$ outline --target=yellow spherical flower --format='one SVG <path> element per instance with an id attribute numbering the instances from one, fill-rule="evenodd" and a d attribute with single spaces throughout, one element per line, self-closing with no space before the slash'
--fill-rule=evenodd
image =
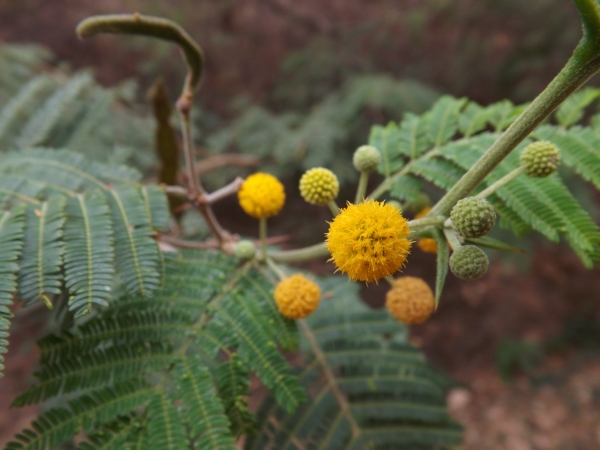
<path id="1" fill-rule="evenodd" d="M 420 278 L 407 276 L 395 280 L 392 288 L 386 293 L 386 306 L 391 314 L 399 321 L 408 325 L 421 323 L 427 320 L 431 315 L 435 308 L 435 299 L 432 291 L 426 282 Z"/>
<path id="2" fill-rule="evenodd" d="M 290 319 L 300 319 L 306 317 L 316 310 L 319 304 L 321 295 L 319 286 L 300 274 L 296 274 L 281 281 L 277 286 L 274 293 L 275 302 L 281 314 Z"/>
<path id="3" fill-rule="evenodd" d="M 423 252 L 436 254 L 437 252 L 437 244 L 435 240 L 431 238 L 421 238 L 417 240 L 417 245 Z"/>
<path id="4" fill-rule="evenodd" d="M 269 217 L 276 215 L 284 205 L 285 199 L 284 187 L 278 179 L 271 175 L 266 173 L 255 173 L 247 178 L 242 185 L 238 193 L 238 198 L 240 205 L 247 214 L 257 219 Z"/>
<path id="5" fill-rule="evenodd" d="M 304 173 L 300 180 L 299 188 L 302 197 L 309 203 L 317 205 L 325 205 L 337 197 L 339 190 L 339 183 L 335 174 L 331 171 L 320 167 L 311 169 Z"/>
<path id="6" fill-rule="evenodd" d="M 331 223 L 327 237 L 327 247 L 331 254 L 331 259 L 342 273 L 347 273 L 350 279 L 368 282 L 376 281 L 397 271 L 403 265 L 410 250 L 411 242 L 407 237 L 410 232 L 407 221 L 400 213 L 398 209 L 390 205 L 372 200 L 355 205 L 349 203 Z"/>

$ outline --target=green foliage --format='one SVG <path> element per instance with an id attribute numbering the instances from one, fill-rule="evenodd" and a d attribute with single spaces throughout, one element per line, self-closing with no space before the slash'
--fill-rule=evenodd
<path id="1" fill-rule="evenodd" d="M 105 89 L 95 82 L 88 73 L 82 72 L 70 76 L 48 67 L 46 61 L 52 57 L 48 52 L 40 47 L 30 47 L 15 45 L 1 45 L 0 50 L 0 63 L 5 69 L 0 77 L 0 126 L 0 151 L 15 150 L 41 146 L 55 148 L 65 148 L 84 154 L 91 159 L 102 162 L 120 163 L 127 162 L 144 170 L 151 169 L 156 158 L 152 151 L 134 151 L 138 149 L 152 149 L 152 119 L 138 114 L 130 107 L 135 87 L 128 83 L 112 89 Z M 2 63 L 3 59 L 7 59 L 7 64 Z"/>
<path id="2" fill-rule="evenodd" d="M 15 399 L 14 406 L 21 406 L 68 395 L 70 399 L 64 406 L 46 411 L 29 430 L 23 431 L 8 448 L 55 448 L 81 430 L 91 435 L 91 446 L 110 438 L 122 442 L 140 439 L 157 448 L 235 449 L 232 432 L 247 431 L 253 420 L 246 406 L 250 370 L 254 371 L 271 391 L 285 410 L 293 412 L 306 397 L 280 352 L 277 344 L 288 347 L 296 341 L 294 324 L 278 314 L 271 292 L 271 281 L 249 264 L 238 268 L 236 259 L 211 252 L 190 252 L 182 255 L 167 257 L 165 285 L 150 298 L 139 295 L 125 295 L 88 322 L 59 336 L 50 335 L 39 342 L 42 366 L 37 375 L 39 383 Z M 127 418 L 129 424 L 114 425 L 113 420 Z"/>
<path id="3" fill-rule="evenodd" d="M 155 186 L 143 187 L 135 181 L 141 177 L 138 172 L 127 167 L 106 165 L 88 160 L 79 154 L 68 151 L 38 148 L 24 151 L 7 153 L 0 157 L 0 202 L 4 208 L 12 209 L 27 204 L 24 230 L 25 244 L 19 256 L 17 273 L 19 298 L 28 304 L 42 299 L 49 303 L 49 296 L 61 294 L 63 279 L 70 296 L 69 307 L 78 317 L 90 311 L 93 304 L 106 305 L 110 297 L 116 268 L 127 291 L 150 295 L 161 283 L 160 255 L 152 233 L 167 226 L 169 214 L 165 195 L 162 189 Z"/>
<path id="4" fill-rule="evenodd" d="M 11 302 L 15 276 L 17 281 L 18 300 L 26 300 L 26 306 L 42 299 L 49 307 L 56 297 L 66 291 L 68 295 L 68 306 L 76 318 L 90 312 L 94 305 L 107 306 L 115 286 L 115 267 L 127 291 L 150 295 L 160 285 L 162 277 L 162 262 L 153 233 L 167 227 L 170 216 L 164 191 L 156 186 L 143 187 L 137 181 L 142 177 L 136 170 L 123 166 L 107 165 L 89 160 L 80 154 L 65 150 L 35 148 L 18 152 L 10 152 L 0 155 L 0 204 L 5 218 L 18 217 L 23 235 L 16 233 L 14 219 L 7 222 L 6 235 L 0 235 L 6 249 L 2 266 L 4 285 L 0 302 L 0 317 L 1 349 L 6 347 L 6 331 L 10 314 L 7 307 Z"/>
<path id="5" fill-rule="evenodd" d="M 16 274 L 18 267 L 16 262 L 23 244 L 23 231 L 24 223 L 23 208 L 15 208 L 12 212 L 5 211 L 0 218 L 0 377 L 2 377 L 3 361 L 4 360 L 2 354 L 6 352 L 8 332 L 10 320 L 13 316 L 9 308 L 12 303 L 13 294 L 16 289 Z"/>
<path id="6" fill-rule="evenodd" d="M 332 277 L 321 284 L 329 296 L 314 314 L 305 320 L 302 343 L 304 360 L 298 371 L 300 383 L 311 393 L 310 402 L 301 405 L 295 415 L 290 415 L 269 396 L 263 403 L 257 415 L 259 434 L 248 438 L 245 449 L 280 449 L 297 448 L 414 449 L 449 448 L 462 442 L 460 427 L 450 419 L 445 409 L 445 390 L 449 385 L 446 379 L 432 371 L 426 364 L 421 353 L 407 342 L 407 329 L 392 318 L 387 311 L 370 309 L 360 301 L 357 284 L 349 284 L 340 277 Z"/>
<path id="7" fill-rule="evenodd" d="M 3 69 L 0 73 L 0 104 L 5 104 L 15 92 L 44 68 L 52 58 L 51 53 L 43 47 L 37 45 L 27 44 L 4 44 L 0 46 L 0 65 Z"/>
<path id="8" fill-rule="evenodd" d="M 267 169 L 280 176 L 285 176 L 297 170 L 323 166 L 332 169 L 341 181 L 346 181 L 357 176 L 351 164 L 351 154 L 363 138 L 362 134 L 369 131 L 360 126 L 364 109 L 375 109 L 396 116 L 408 111 L 421 112 L 431 105 L 437 96 L 434 91 L 416 82 L 405 80 L 398 81 L 383 75 L 353 77 L 339 90 L 333 92 L 311 107 L 303 117 L 291 112 L 276 115 L 264 108 L 256 106 L 248 109 L 229 125 L 211 134 L 207 139 L 207 146 L 218 153 L 236 148 L 240 153 L 256 155 L 264 158 Z M 390 171 L 394 170 L 393 161 L 391 163 Z"/>
<path id="9" fill-rule="evenodd" d="M 382 164 L 380 172 L 391 179 L 391 197 L 409 201 L 413 200 L 418 186 L 412 176 L 417 176 L 444 190 L 450 189 L 457 181 L 499 137 L 498 131 L 506 129 L 524 108 L 505 101 L 483 107 L 463 99 L 458 100 L 444 95 L 429 112 L 419 116 L 407 113 L 399 124 L 389 123 L 384 130 L 393 130 L 385 134 L 380 126 L 373 127 L 369 144 L 377 146 L 390 161 L 394 161 L 392 173 Z M 500 224 L 519 235 L 535 229 L 556 243 L 563 236 L 588 268 L 599 261 L 600 230 L 563 183 L 559 175 L 555 174 L 546 178 L 519 177 L 497 190 L 490 198 L 500 216 Z M 559 108 L 555 115 L 559 125 L 544 124 L 532 134 L 535 139 L 548 139 L 559 147 L 565 165 L 570 166 L 585 179 L 600 187 L 600 174 L 596 173 L 600 166 L 599 135 L 597 129 L 570 125 L 584 116 L 584 109 L 599 96 L 596 88 L 586 88 L 576 94 Z M 481 189 L 500 179 L 519 166 L 519 153 L 531 140 L 527 139 L 494 169 L 482 184 Z M 410 136 L 416 152 L 408 151 L 406 146 L 401 144 Z M 411 132 L 417 122 L 426 133 Z M 397 134 L 404 129 L 407 135 L 401 139 Z"/>
<path id="10" fill-rule="evenodd" d="M 40 341 L 41 364 L 37 385 L 17 397 L 12 406 L 22 406 L 47 400 L 61 406 L 45 411 L 29 429 L 20 433 L 7 449 L 56 448 L 82 430 L 90 440 L 80 448 L 122 448 L 123 443 L 137 441 L 148 447 L 171 449 L 235 449 L 234 436 L 259 428 L 259 434 L 248 441 L 247 448 L 285 448 L 284 444 L 298 441 L 333 448 L 351 443 L 354 448 L 401 448 L 392 445 L 413 445 L 417 448 L 442 448 L 460 442 L 460 428 L 446 415 L 444 394 L 449 382 L 427 366 L 421 353 L 407 342 L 407 329 L 382 310 L 372 310 L 360 303 L 357 284 L 348 284 L 344 277 L 331 277 L 320 282 L 327 299 L 305 323 L 301 342 L 305 359 L 296 377 L 280 353 L 280 348 L 292 349 L 297 341 L 296 325 L 279 314 L 272 298 L 272 282 L 251 263 L 238 268 L 236 259 L 207 251 L 167 256 L 165 285 L 151 298 L 126 294 L 88 322 L 59 336 L 49 335 Z M 255 420 L 247 406 L 250 371 L 256 373 L 271 393 Z M 324 383 L 323 371 L 335 374 L 335 384 Z M 350 422 L 355 421 L 360 434 L 352 436 Z M 305 391 L 311 393 L 312 399 L 307 403 Z M 310 345 L 317 341 L 317 350 Z"/>

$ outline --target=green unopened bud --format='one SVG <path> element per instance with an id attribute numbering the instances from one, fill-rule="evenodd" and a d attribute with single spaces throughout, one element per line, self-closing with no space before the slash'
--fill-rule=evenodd
<path id="1" fill-rule="evenodd" d="M 463 280 L 474 280 L 480 278 L 488 271 L 489 261 L 486 254 L 480 248 L 473 245 L 467 245 L 462 247 L 461 247 L 452 253 L 449 262 L 450 269 L 455 276 Z"/>
<path id="2" fill-rule="evenodd" d="M 485 199 L 481 199 L 476 197 L 468 197 L 459 201 L 453 208 L 450 215 L 454 229 L 462 236 L 466 238 L 477 238 L 482 237 L 488 234 L 494 226 L 496 217 L 495 211 L 492 205 Z"/>
<path id="3" fill-rule="evenodd" d="M 255 254 L 255 247 L 252 241 L 246 240 L 241 240 L 236 244 L 234 252 L 237 258 L 245 260 L 248 259 L 253 258 Z"/>
<path id="4" fill-rule="evenodd" d="M 523 151 L 520 157 L 520 162 L 525 168 L 526 174 L 533 177 L 546 177 L 555 172 L 560 162 L 560 153 L 558 148 L 553 143 L 545 141 L 539 141 L 528 145 Z"/>
<path id="5" fill-rule="evenodd" d="M 378 149 L 373 146 L 366 145 L 360 147 L 354 152 L 353 159 L 353 163 L 355 168 L 360 172 L 371 172 L 377 170 L 378 167 L 381 161 L 381 155 Z"/>

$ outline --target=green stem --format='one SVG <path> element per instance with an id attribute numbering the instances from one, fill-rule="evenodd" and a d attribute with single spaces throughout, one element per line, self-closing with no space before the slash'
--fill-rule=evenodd
<path id="1" fill-rule="evenodd" d="M 364 200 L 366 192 L 368 179 L 369 177 L 369 172 L 363 171 L 360 174 L 359 182 L 356 194 L 355 200 L 355 204 L 358 204 Z"/>
<path id="2" fill-rule="evenodd" d="M 519 166 L 500 179 L 495 182 L 489 186 L 484 190 L 475 196 L 477 198 L 484 199 L 494 193 L 500 188 L 504 186 L 517 177 L 525 171 L 525 166 Z"/>
<path id="3" fill-rule="evenodd" d="M 444 216 L 433 216 L 429 213 L 427 216 L 419 219 L 408 221 L 408 225 L 411 231 L 415 229 L 420 228 L 432 226 L 438 226 L 444 223 L 446 219 Z"/>
<path id="4" fill-rule="evenodd" d="M 268 253 L 268 256 L 274 260 L 272 261 L 283 263 L 289 263 L 300 262 L 323 257 L 329 256 L 329 252 L 324 242 L 315 245 L 294 250 L 273 252 Z"/>
<path id="5" fill-rule="evenodd" d="M 268 267 L 277 275 L 280 280 L 284 280 L 287 276 L 283 268 L 282 268 L 269 257 L 267 257 L 266 260 Z"/>
<path id="6" fill-rule="evenodd" d="M 267 256 L 267 245 L 266 241 L 267 235 L 267 221 L 266 217 L 261 217 L 259 220 L 259 235 L 261 246 L 262 254 L 265 259 Z"/>
<path id="7" fill-rule="evenodd" d="M 431 214 L 447 214 L 457 201 L 465 197 L 476 188 L 497 165 L 550 114 L 570 95 L 582 85 L 600 69 L 600 40 L 598 39 L 600 27 L 600 7 L 596 0 L 573 0 L 580 11 L 584 25 L 585 34 L 566 65 L 548 86 L 511 125 L 487 151 L 463 176 L 432 209 Z"/>
<path id="8" fill-rule="evenodd" d="M 339 215 L 340 211 L 338 206 L 336 202 L 333 200 L 332 200 L 327 204 L 331 211 L 334 217 L 338 215 Z"/>
<path id="9" fill-rule="evenodd" d="M 462 245 L 455 231 L 451 228 L 445 227 L 443 230 L 446 239 L 454 251 L 455 251 L 462 246 Z"/>

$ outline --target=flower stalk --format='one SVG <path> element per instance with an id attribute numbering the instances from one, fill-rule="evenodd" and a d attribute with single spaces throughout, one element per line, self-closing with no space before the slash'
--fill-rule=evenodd
<path id="1" fill-rule="evenodd" d="M 520 175 L 525 172 L 525 166 L 519 166 L 513 170 L 503 177 L 492 184 L 475 196 L 477 198 L 484 199 L 494 193 L 499 189 L 507 184 L 516 178 Z"/>
<path id="2" fill-rule="evenodd" d="M 366 193 L 367 185 L 369 176 L 369 172 L 365 171 L 361 171 L 355 199 L 355 204 L 357 204 L 363 201 L 365 197 Z"/>

